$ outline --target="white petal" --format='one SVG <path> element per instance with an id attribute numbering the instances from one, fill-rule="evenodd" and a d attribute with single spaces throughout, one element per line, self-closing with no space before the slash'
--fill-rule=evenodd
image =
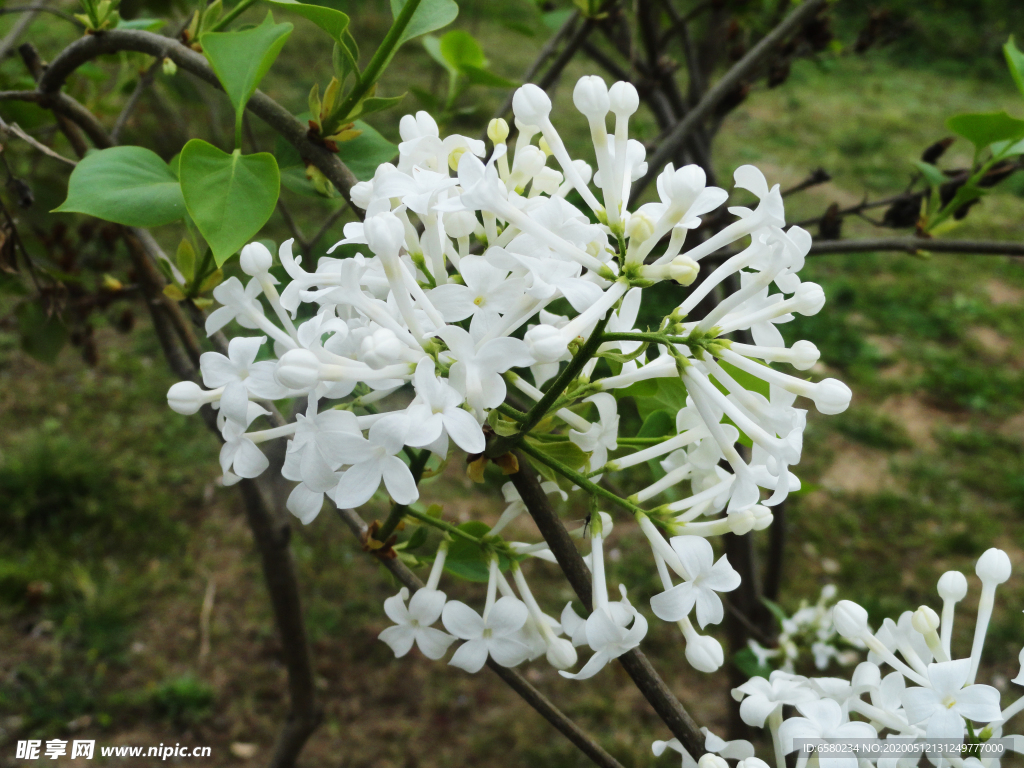
<path id="1" fill-rule="evenodd" d="M 485 438 L 481 427 L 470 413 L 460 408 L 451 408 L 446 411 L 443 416 L 444 427 L 451 439 L 461 448 L 468 453 L 472 454 L 484 452 L 485 447 Z"/>
<path id="2" fill-rule="evenodd" d="M 407 625 L 398 625 L 386 628 L 378 635 L 378 639 L 384 642 L 392 648 L 396 658 L 404 657 L 412 647 L 415 637 L 415 631 Z"/>
<path id="3" fill-rule="evenodd" d="M 483 667 L 486 662 L 488 654 L 486 642 L 481 639 L 467 641 L 460 646 L 453 655 L 448 664 L 458 667 L 470 673 L 476 673 Z"/>
<path id="4" fill-rule="evenodd" d="M 456 638 L 438 629 L 430 627 L 422 627 L 415 632 L 416 644 L 424 655 L 431 660 L 437 660 L 443 657 L 450 645 L 454 642 Z"/>
<path id="5" fill-rule="evenodd" d="M 446 629 L 458 638 L 469 640 L 481 638 L 485 627 L 483 620 L 477 612 L 462 602 L 453 600 L 448 602 L 444 607 L 442 614 L 442 621 Z"/>
<path id="6" fill-rule="evenodd" d="M 380 465 L 385 486 L 394 501 L 399 504 L 410 504 L 416 501 L 419 497 L 418 489 L 410 470 L 407 465 L 395 456 L 384 457 Z"/>
<path id="7" fill-rule="evenodd" d="M 337 486 L 331 494 L 338 508 L 350 508 L 360 506 L 370 499 L 379 487 L 382 477 L 381 464 L 373 459 L 355 465 L 343 473 Z"/>

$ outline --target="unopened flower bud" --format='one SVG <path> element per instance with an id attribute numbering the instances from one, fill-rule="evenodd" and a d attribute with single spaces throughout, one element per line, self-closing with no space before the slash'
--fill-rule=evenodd
<path id="1" fill-rule="evenodd" d="M 721 756 L 711 753 L 706 753 L 699 759 L 697 764 L 698 768 L 728 768 L 728 763 Z"/>
<path id="2" fill-rule="evenodd" d="M 701 635 L 696 635 L 687 639 L 685 650 L 685 656 L 689 664 L 695 669 L 702 672 L 709 673 L 717 671 L 724 662 L 724 654 L 721 644 L 713 637 Z"/>
<path id="3" fill-rule="evenodd" d="M 753 530 L 758 531 L 767 529 L 773 523 L 773 514 L 770 509 L 762 505 L 755 505 L 748 510 L 754 515 Z"/>
<path id="4" fill-rule="evenodd" d="M 753 529 L 755 521 L 755 515 L 748 509 L 730 513 L 727 518 L 731 532 L 736 535 L 742 535 L 747 533 Z"/>
<path id="5" fill-rule="evenodd" d="M 610 103 L 607 85 L 600 76 L 583 76 L 577 83 L 573 93 L 573 101 L 577 109 L 590 120 L 602 121 L 610 109 Z"/>
<path id="6" fill-rule="evenodd" d="M 240 265 L 242 269 L 247 275 L 256 276 L 267 272 L 273 264 L 273 257 L 270 251 L 262 244 L 257 242 L 246 244 L 241 250 L 240 257 Z"/>
<path id="7" fill-rule="evenodd" d="M 1018 685 L 1024 685 L 1024 649 L 1022 649 L 1019 654 L 1018 660 L 1020 665 L 1021 665 L 1021 669 L 1017 677 L 1010 681 Z"/>
<path id="8" fill-rule="evenodd" d="M 525 125 L 539 126 L 546 121 L 551 110 L 552 106 L 550 99 L 543 89 L 533 84 L 525 84 L 516 91 L 513 97 L 513 111 L 516 117 Z"/>
<path id="9" fill-rule="evenodd" d="M 817 314 L 821 310 L 825 303 L 825 295 L 821 286 L 815 283 L 808 282 L 799 284 L 792 297 L 801 305 L 795 310 L 802 314 L 809 317 Z"/>
<path id="10" fill-rule="evenodd" d="M 352 203 L 359 208 L 365 210 L 371 202 L 373 190 L 373 183 L 369 181 L 363 181 L 351 186 L 350 193 Z"/>
<path id="11" fill-rule="evenodd" d="M 459 166 L 459 161 L 468 148 L 464 146 L 458 146 L 449 153 L 448 162 L 449 168 L 454 171 L 457 171 Z"/>
<path id="12" fill-rule="evenodd" d="M 798 340 L 789 348 L 792 356 L 790 362 L 798 370 L 808 370 L 816 364 L 821 354 L 815 344 L 807 340 Z"/>
<path id="13" fill-rule="evenodd" d="M 968 590 L 968 584 L 965 576 L 960 571 L 948 571 L 943 574 L 938 581 L 937 590 L 940 596 L 945 601 L 950 601 L 957 602 L 961 600 L 965 597 Z"/>
<path id="14" fill-rule="evenodd" d="M 997 585 L 1003 583 L 1009 579 L 1012 568 L 1008 555 L 1004 551 L 997 548 L 990 548 L 979 558 L 976 568 L 976 573 L 986 587 L 990 584 Z"/>
<path id="15" fill-rule="evenodd" d="M 373 333 L 362 340 L 360 347 L 360 357 L 373 368 L 380 368 L 393 363 L 397 361 L 403 350 L 403 345 L 392 330 L 386 328 L 378 328 Z"/>
<path id="16" fill-rule="evenodd" d="M 529 329 L 524 336 L 524 340 L 531 354 L 539 363 L 552 363 L 558 361 L 564 354 L 567 348 L 567 344 L 560 330 L 552 326 L 542 324 Z"/>
<path id="17" fill-rule="evenodd" d="M 546 655 L 547 661 L 555 668 L 561 670 L 569 669 L 577 663 L 578 655 L 570 640 L 565 638 L 556 638 L 549 642 Z"/>
<path id="18" fill-rule="evenodd" d="M 454 238 L 468 237 L 474 232 L 478 223 L 475 215 L 472 211 L 464 210 L 462 211 L 447 212 L 443 214 L 443 224 L 447 235 Z"/>
<path id="19" fill-rule="evenodd" d="M 174 76 L 177 71 L 177 65 L 170 57 L 164 57 L 162 61 L 162 70 L 164 75 L 169 76 Z"/>
<path id="20" fill-rule="evenodd" d="M 829 378 L 823 380 L 816 385 L 813 392 L 812 398 L 819 413 L 826 415 L 833 415 L 844 412 L 849 406 L 852 396 L 852 392 L 846 384 L 834 378 Z"/>
<path id="21" fill-rule="evenodd" d="M 644 242 L 652 236 L 654 231 L 654 222 L 647 216 L 641 213 L 634 213 L 629 219 L 625 228 L 625 236 L 630 239 L 632 243 L 640 244 Z"/>
<path id="22" fill-rule="evenodd" d="M 367 218 L 364 223 L 363 230 L 370 249 L 376 254 L 396 254 L 404 244 L 405 236 L 404 226 L 399 218 L 391 213 L 386 211 Z"/>
<path id="23" fill-rule="evenodd" d="M 770 768 L 766 762 L 756 757 L 749 757 L 738 762 L 735 768 Z"/>
<path id="24" fill-rule="evenodd" d="M 673 207 L 684 211 L 689 208 L 706 186 L 706 174 L 703 169 L 696 165 L 692 164 L 673 171 L 666 168 L 659 180 L 659 189 L 668 197 Z"/>
<path id="25" fill-rule="evenodd" d="M 692 284 L 699 273 L 700 267 L 698 263 L 693 259 L 684 255 L 678 255 L 673 260 L 670 265 L 669 273 L 672 280 L 683 286 L 688 286 Z"/>
<path id="26" fill-rule="evenodd" d="M 564 180 L 562 174 L 553 168 L 543 167 L 533 178 L 532 190 L 541 193 L 548 195 L 554 195 Z"/>
<path id="27" fill-rule="evenodd" d="M 610 110 L 615 113 L 617 117 L 627 117 L 636 112 L 639 106 L 639 98 L 637 90 L 631 83 L 624 81 L 619 81 L 612 85 L 609 91 Z"/>
<path id="28" fill-rule="evenodd" d="M 546 139 L 542 136 L 538 141 L 538 148 L 544 153 L 546 157 L 550 157 L 553 153 L 551 148 Z"/>
<path id="29" fill-rule="evenodd" d="M 584 184 L 589 184 L 593 175 L 593 171 L 590 165 L 585 161 L 577 159 L 572 161 L 572 166 L 579 175 Z"/>
<path id="30" fill-rule="evenodd" d="M 833 607 L 832 619 L 836 629 L 843 637 L 854 639 L 859 638 L 869 631 L 868 626 L 868 615 L 865 609 L 852 601 L 842 600 Z"/>
<path id="31" fill-rule="evenodd" d="M 503 118 L 495 118 L 489 122 L 487 130 L 487 137 L 495 144 L 504 143 L 508 137 L 510 132 L 508 124 Z"/>
<path id="32" fill-rule="evenodd" d="M 518 177 L 524 182 L 530 180 L 540 172 L 545 166 L 547 159 L 547 155 L 539 148 L 530 145 L 522 149 L 515 158 L 512 170 L 513 175 Z"/>
<path id="33" fill-rule="evenodd" d="M 301 390 L 310 390 L 318 384 L 321 365 L 316 355 L 308 350 L 302 348 L 287 351 L 280 359 L 275 374 L 275 378 L 281 385 L 290 389 Z"/>
<path id="34" fill-rule="evenodd" d="M 928 606 L 922 605 L 912 614 L 911 621 L 912 627 L 920 634 L 925 635 L 935 631 L 940 627 L 940 617 L 933 609 Z"/>
<path id="35" fill-rule="evenodd" d="M 191 415 L 196 413 L 207 400 L 204 396 L 204 391 L 193 381 L 180 381 L 169 388 L 167 395 L 168 406 L 175 412 L 184 415 Z"/>

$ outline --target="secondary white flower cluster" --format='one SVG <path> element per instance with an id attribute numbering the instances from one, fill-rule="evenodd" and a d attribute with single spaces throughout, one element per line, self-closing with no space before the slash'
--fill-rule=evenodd
<path id="1" fill-rule="evenodd" d="M 976 682 L 997 586 L 1010 578 L 1010 560 L 1004 551 L 990 548 L 977 562 L 976 573 L 982 583 L 978 611 L 969 655 L 957 658 L 952 647 L 955 605 L 967 595 L 968 583 L 962 572 L 947 571 L 937 583 L 942 604 L 939 612 L 927 605 L 902 614 L 897 621 L 886 618 L 877 633 L 869 628 L 867 611 L 855 603 L 843 599 L 832 610 L 835 628 L 841 636 L 866 646 L 870 655 L 856 667 L 850 680 L 835 678 L 807 678 L 776 669 L 769 678 L 755 677 L 732 691 L 744 722 L 754 727 L 768 727 L 774 743 L 777 767 L 786 766 L 785 755 L 794 751 L 794 739 L 892 739 L 983 743 L 993 738 L 1009 738 L 1011 750 L 1024 754 L 1024 737 L 1004 735 L 1004 724 L 1024 708 L 1024 696 L 1002 709 L 997 688 Z M 820 765 L 835 768 L 856 768 L 874 764 L 881 768 L 912 768 L 925 756 L 933 765 L 966 768 L 999 768 L 999 754 L 980 751 L 965 757 L 923 752 L 923 744 L 903 757 L 881 754 L 820 755 Z M 802 768 L 809 756 L 803 753 L 796 764 Z M 1024 672 L 1011 682 L 1024 686 Z"/>
<path id="2" fill-rule="evenodd" d="M 776 648 L 766 648 L 753 639 L 748 639 L 748 646 L 761 667 L 772 665 L 785 672 L 793 673 L 802 653 L 810 652 L 816 669 L 826 670 L 833 660 L 844 666 L 856 663 L 860 655 L 856 649 L 861 650 L 867 647 L 859 640 L 848 640 L 839 636 L 832 621 L 831 604 L 837 593 L 835 585 L 824 585 L 816 603 L 811 605 L 804 599 L 792 616 L 777 614 L 781 631 L 776 636 Z M 840 644 L 854 647 L 840 648 Z"/>
<path id="3" fill-rule="evenodd" d="M 724 190 L 707 186 L 701 168 L 666 166 L 657 179 L 658 200 L 629 210 L 631 183 L 647 172 L 644 146 L 628 137 L 628 122 L 640 103 L 634 86 L 584 76 L 575 87 L 574 102 L 589 122 L 598 168 L 571 157 L 550 119 L 551 101 L 536 85 L 520 87 L 512 101 L 519 135 L 510 151 L 508 124 L 493 120 L 488 133 L 493 146 L 460 135 L 441 138 L 436 124 L 425 112 L 402 118 L 398 164 L 381 164 L 373 178 L 352 188 L 352 202 L 365 211 L 365 221 L 345 225 L 345 243 L 365 246 L 354 258 L 321 258 L 309 272 L 286 241 L 277 254 L 290 280 L 279 293 L 271 252 L 257 242 L 242 249 L 241 267 L 250 280 L 228 279 L 213 292 L 222 306 L 208 317 L 210 335 L 232 322 L 261 335 L 231 340 L 227 356 L 211 352 L 200 359 L 204 385 L 180 381 L 167 394 L 171 408 L 186 415 L 213 404 L 225 443 L 219 458 L 226 482 L 259 476 L 269 464 L 258 445 L 270 439 L 288 439 L 283 475 L 296 483 L 287 507 L 306 524 L 318 515 L 326 495 L 339 507 L 359 507 L 383 487 L 399 506 L 418 501 L 418 478 L 403 456 L 426 450 L 445 462 L 453 443 L 472 456 L 486 452 L 489 438 L 514 439 L 544 422 L 535 442 L 519 446 L 577 490 L 595 492 L 597 476 L 660 460 L 665 476 L 619 500 L 635 517 L 649 541 L 664 588 L 650 603 L 658 618 L 680 624 L 690 664 L 709 672 L 723 664 L 720 644 L 694 629 L 723 620 L 721 593 L 737 588 L 739 577 L 724 557 L 716 563 L 708 537 L 766 528 L 774 506 L 800 485 L 790 470 L 800 459 L 806 411 L 794 406 L 799 396 L 811 400 L 822 414 L 839 413 L 849 405 L 850 389 L 832 378 L 816 383 L 767 365 L 776 362 L 805 372 L 817 362 L 818 350 L 805 340 L 787 347 L 776 325 L 822 309 L 823 290 L 798 278 L 811 242 L 806 230 L 785 226 L 782 196 L 753 165 L 735 170 L 735 185 L 757 197 L 756 208 L 731 207 L 733 222 L 683 253 L 687 234 L 729 197 Z M 482 544 L 491 556 L 488 595 L 482 616 L 437 591 L 438 565 L 429 592 L 390 598 L 386 609 L 398 628 L 384 636 L 399 654 L 417 642 L 428 657 L 443 655 L 452 638 L 427 629 L 440 618 L 451 634 L 466 640 L 451 662 L 475 671 L 488 656 L 502 664 L 514 664 L 540 649 L 561 670 L 576 663 L 575 647 L 588 645 L 595 653 L 576 677 L 588 677 L 642 640 L 648 624 L 627 599 L 609 601 L 602 550 L 611 518 L 594 513 L 590 532 L 594 611 L 586 620 L 567 607 L 558 622 L 539 611 L 515 563 L 516 598 L 495 558 L 551 557 L 544 544 L 506 544 L 496 534 L 526 507 L 512 490 L 505 516 Z M 647 380 L 685 387 L 686 400 L 674 415 L 674 430 L 659 437 L 620 435 L 616 393 Z M 654 331 L 636 330 L 646 288 L 663 281 L 693 285 L 704 259 L 724 247 L 750 240 L 688 293 L 679 288 L 679 303 Z M 260 402 L 303 397 L 306 411 L 284 426 L 253 430 L 253 421 L 268 412 Z M 557 460 L 561 445 L 586 458 L 568 469 Z M 733 283 L 739 287 L 707 311 L 713 297 Z M 255 362 L 268 337 L 273 347 L 270 359 Z M 736 446 L 742 434 L 753 443 L 748 458 Z M 412 398 L 388 397 L 410 384 Z M 580 196 L 584 210 L 569 202 L 569 193 Z M 729 338 L 748 333 L 750 344 Z"/>

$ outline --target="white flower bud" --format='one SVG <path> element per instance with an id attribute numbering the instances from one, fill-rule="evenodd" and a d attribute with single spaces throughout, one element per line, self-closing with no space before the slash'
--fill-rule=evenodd
<path id="1" fill-rule="evenodd" d="M 617 117 L 627 117 L 636 112 L 639 106 L 639 98 L 637 90 L 631 83 L 624 81 L 619 81 L 612 85 L 609 91 L 610 110 L 615 113 Z"/>
<path id="2" fill-rule="evenodd" d="M 716 754 L 706 753 L 698 760 L 697 764 L 698 768 L 728 768 L 728 764 L 725 759 Z"/>
<path id="3" fill-rule="evenodd" d="M 550 99 L 544 90 L 533 84 L 525 84 L 516 91 L 513 97 L 513 111 L 516 117 L 525 125 L 539 126 L 546 121 L 551 110 L 552 106 Z"/>
<path id="4" fill-rule="evenodd" d="M 302 348 L 287 351 L 280 359 L 275 372 L 275 378 L 281 385 L 290 389 L 301 390 L 310 390 L 318 384 L 321 365 L 316 355 L 308 350 Z"/>
<path id="5" fill-rule="evenodd" d="M 447 212 L 443 214 L 443 224 L 447 235 L 457 238 L 464 237 L 469 237 L 476 229 L 478 222 L 473 211 L 464 210 L 462 211 Z"/>
<path id="6" fill-rule="evenodd" d="M 365 210 L 369 205 L 371 201 L 373 192 L 373 185 L 372 181 L 362 181 L 352 186 L 350 192 L 352 203 L 359 208 Z"/>
<path id="7" fill-rule="evenodd" d="M 940 625 L 940 617 L 933 609 L 928 606 L 922 605 L 912 614 L 911 623 L 914 630 L 923 635 L 936 631 Z"/>
<path id="8" fill-rule="evenodd" d="M 827 602 L 835 598 L 837 594 L 837 587 L 833 584 L 826 584 L 821 591 L 821 601 Z"/>
<path id="9" fill-rule="evenodd" d="M 1018 660 L 1021 666 L 1021 669 L 1017 677 L 1010 681 L 1019 685 L 1024 685 L 1024 649 L 1022 649 L 1019 655 Z"/>
<path id="10" fill-rule="evenodd" d="M 738 535 L 742 535 L 747 533 L 753 529 L 755 521 L 755 517 L 751 509 L 729 513 L 728 518 L 727 517 L 731 533 Z"/>
<path id="11" fill-rule="evenodd" d="M 755 505 L 748 510 L 754 515 L 753 530 L 758 531 L 767 529 L 773 523 L 773 514 L 770 509 L 762 505 Z"/>
<path id="12" fill-rule="evenodd" d="M 816 364 L 821 354 L 815 344 L 807 340 L 797 340 L 790 348 L 791 356 L 790 363 L 798 370 L 808 370 Z"/>
<path id="13" fill-rule="evenodd" d="M 627 238 L 639 244 L 644 242 L 653 235 L 654 229 L 654 222 L 647 216 L 641 213 L 634 213 L 629 219 L 625 227 L 624 232 Z"/>
<path id="14" fill-rule="evenodd" d="M 668 197 L 674 207 L 684 211 L 690 207 L 697 197 L 706 188 L 706 175 L 703 169 L 696 165 L 691 164 L 677 170 L 671 171 L 666 168 L 662 173 L 659 186 Z"/>
<path id="15" fill-rule="evenodd" d="M 555 668 L 561 670 L 569 669 L 576 664 L 578 657 L 577 653 L 570 640 L 565 638 L 556 638 L 549 642 L 546 655 L 547 661 Z"/>
<path id="16" fill-rule="evenodd" d="M 690 257 L 683 255 L 678 255 L 673 260 L 670 265 L 669 273 L 672 280 L 683 286 L 688 286 L 692 284 L 699 273 L 700 267 L 698 263 Z"/>
<path id="17" fill-rule="evenodd" d="M 824 292 L 820 285 L 810 282 L 806 282 L 799 285 L 793 295 L 793 297 L 799 305 L 795 310 L 801 314 L 807 316 L 812 316 L 817 314 L 821 310 L 824 305 L 826 300 Z"/>
<path id="18" fill-rule="evenodd" d="M 585 161 L 577 159 L 572 161 L 572 166 L 579 175 L 584 184 L 589 184 L 593 175 L 593 171 L 590 165 Z"/>
<path id="19" fill-rule="evenodd" d="M 685 650 L 685 656 L 689 664 L 698 671 L 709 673 L 717 671 L 724 662 L 724 653 L 721 645 L 715 638 L 708 636 L 696 635 L 687 639 Z"/>
<path id="20" fill-rule="evenodd" d="M 860 689 L 877 688 L 881 683 L 881 675 L 880 668 L 875 664 L 869 661 L 864 661 L 857 665 L 851 678 L 851 685 L 856 689 Z"/>
<path id="21" fill-rule="evenodd" d="M 538 174 L 545 166 L 547 155 L 539 148 L 530 145 L 524 148 L 516 155 L 512 170 L 513 175 L 518 177 L 522 184 L 528 181 Z"/>
<path id="22" fill-rule="evenodd" d="M 941 576 L 938 582 L 937 589 L 940 596 L 945 601 L 950 601 L 957 602 L 961 600 L 965 597 L 968 590 L 968 584 L 965 576 L 960 571 L 948 571 Z"/>
<path id="23" fill-rule="evenodd" d="M 273 264 L 273 257 L 271 253 L 265 246 L 257 242 L 246 244 L 241 250 L 240 257 L 240 266 L 245 273 L 251 276 L 257 276 L 267 272 Z"/>
<path id="24" fill-rule="evenodd" d="M 501 143 L 505 142 L 510 132 L 508 124 L 503 118 L 495 118 L 489 122 L 487 130 L 487 137 L 495 144 Z"/>
<path id="25" fill-rule="evenodd" d="M 207 400 L 204 396 L 204 392 L 194 381 L 180 381 L 169 388 L 167 395 L 168 406 L 177 414 L 188 415 L 195 414 Z"/>
<path id="26" fill-rule="evenodd" d="M 575 87 L 573 94 L 573 101 L 577 109 L 590 120 L 602 121 L 610 109 L 610 103 L 607 85 L 601 77 L 592 75 L 581 77 Z"/>
<path id="27" fill-rule="evenodd" d="M 363 231 L 370 249 L 376 254 L 397 254 L 405 242 L 405 231 L 402 222 L 393 214 L 389 212 L 383 212 L 366 218 L 363 227 Z"/>
<path id="28" fill-rule="evenodd" d="M 373 333 L 362 340 L 360 347 L 360 357 L 373 368 L 380 368 L 393 363 L 397 361 L 403 350 L 403 345 L 392 330 L 386 328 L 378 328 Z"/>
<path id="29" fill-rule="evenodd" d="M 562 174 L 553 168 L 543 167 L 533 178 L 532 190 L 541 193 L 551 196 L 557 192 L 564 179 Z"/>
<path id="30" fill-rule="evenodd" d="M 549 325 L 541 324 L 529 329 L 524 336 L 524 340 L 532 356 L 540 363 L 552 363 L 557 361 L 565 354 L 567 347 L 567 343 L 562 334 L 561 330 Z"/>
<path id="31" fill-rule="evenodd" d="M 846 384 L 834 378 L 827 378 L 815 385 L 812 396 L 813 401 L 820 414 L 827 415 L 833 415 L 844 412 L 849 406 L 852 396 L 852 392 Z"/>
<path id="32" fill-rule="evenodd" d="M 979 558 L 976 568 L 976 573 L 985 586 L 991 584 L 995 585 L 1003 583 L 1009 579 L 1012 568 L 1008 555 L 1002 550 L 995 548 L 990 548 Z"/>
<path id="33" fill-rule="evenodd" d="M 834 606 L 832 614 L 832 621 L 840 635 L 847 638 L 856 639 L 869 632 L 868 625 L 868 615 L 865 609 L 852 601 L 842 600 Z"/>
<path id="34" fill-rule="evenodd" d="M 762 760 L 756 757 L 749 757 L 738 762 L 735 768 L 770 768 L 768 764 Z"/>

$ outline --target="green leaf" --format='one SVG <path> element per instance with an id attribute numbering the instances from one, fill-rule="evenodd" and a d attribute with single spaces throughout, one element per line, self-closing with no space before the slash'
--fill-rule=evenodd
<path id="1" fill-rule="evenodd" d="M 1006 111 L 1000 112 L 964 114 L 953 116 L 946 121 L 947 128 L 972 142 L 979 151 L 996 142 L 1024 138 L 1024 121 L 1009 116 Z"/>
<path id="2" fill-rule="evenodd" d="M 1024 54 L 1016 46 L 1013 35 L 1011 35 L 1003 48 L 1004 53 L 1012 77 L 1022 95 L 1024 95 Z"/>
<path id="3" fill-rule="evenodd" d="M 329 34 L 334 41 L 340 41 L 349 25 L 349 18 L 345 13 L 330 7 L 320 4 L 301 3 L 296 0 L 267 0 L 272 4 L 293 12 L 312 22 Z"/>
<path id="4" fill-rule="evenodd" d="M 759 664 L 757 657 L 750 648 L 743 648 L 733 656 L 733 663 L 747 678 L 758 677 L 768 678 L 773 670 L 768 666 Z"/>
<path id="5" fill-rule="evenodd" d="M 364 181 L 372 179 L 377 167 L 381 164 L 391 160 L 398 154 L 398 148 L 372 127 L 361 120 L 355 120 L 355 127 L 363 132 L 353 140 L 340 143 L 338 147 L 338 156 L 359 180 Z"/>
<path id="6" fill-rule="evenodd" d="M 269 152 L 243 156 L 238 150 L 228 154 L 202 140 L 194 139 L 186 144 L 181 153 L 181 188 L 188 211 L 212 250 L 217 266 L 221 265 L 255 235 L 274 212 L 280 190 L 280 173 L 275 158 Z"/>
<path id="7" fill-rule="evenodd" d="M 358 47 L 350 31 L 346 30 L 342 36 L 340 42 L 336 43 L 332 52 L 332 63 L 335 75 L 343 84 L 349 74 L 355 74 L 358 81 L 359 73 L 358 61 L 359 57 Z"/>
<path id="8" fill-rule="evenodd" d="M 480 546 L 459 537 L 453 537 L 444 565 L 445 571 L 457 577 L 474 582 L 487 583 L 489 574 L 489 557 Z M 471 521 L 458 525 L 459 529 L 477 538 L 482 538 L 489 533 L 490 527 L 480 521 Z M 509 567 L 510 562 L 506 556 L 499 554 L 499 568 L 503 571 Z"/>
<path id="9" fill-rule="evenodd" d="M 141 18 L 130 20 L 119 19 L 116 27 L 117 29 L 140 30 L 155 32 L 159 31 L 167 22 L 162 19 Z"/>
<path id="10" fill-rule="evenodd" d="M 236 147 L 240 142 L 241 121 L 245 106 L 280 52 L 293 28 L 290 23 L 275 24 L 270 12 L 260 26 L 241 31 L 205 33 L 200 38 L 204 54 L 209 61 L 236 111 Z"/>
<path id="11" fill-rule="evenodd" d="M 993 156 L 1000 159 L 1004 159 L 1024 154 L 1024 139 L 1017 141 L 1011 141 L 995 142 L 991 147 Z"/>
<path id="12" fill-rule="evenodd" d="M 914 165 L 921 173 L 931 188 L 938 187 L 944 184 L 948 180 L 945 174 L 934 165 L 930 163 L 926 163 L 922 161 L 915 161 Z"/>
<path id="13" fill-rule="evenodd" d="M 37 302 L 27 302 L 18 306 L 16 313 L 20 337 L 20 346 L 25 353 L 45 363 L 53 363 L 68 338 L 67 328 L 56 314 L 49 316 Z"/>
<path id="14" fill-rule="evenodd" d="M 685 406 L 687 393 L 686 388 L 681 379 L 674 377 L 663 377 L 639 382 L 616 392 L 618 397 L 632 396 L 635 402 L 641 418 L 645 419 L 655 411 L 663 409 L 675 414 Z"/>
<path id="15" fill-rule="evenodd" d="M 757 392 L 766 398 L 770 398 L 770 387 L 769 383 L 762 379 L 725 361 L 719 360 L 719 364 L 736 382 L 749 391 Z"/>
<path id="16" fill-rule="evenodd" d="M 398 45 L 419 36 L 441 28 L 451 23 L 458 14 L 458 6 L 454 0 L 421 0 L 400 39 Z M 398 17 L 407 0 L 391 0 L 391 7 L 394 18 Z"/>
<path id="17" fill-rule="evenodd" d="M 346 119 L 350 121 L 353 117 L 360 116 L 364 116 L 388 109 L 396 105 L 402 101 L 406 94 L 404 93 L 400 95 L 392 97 L 371 97 L 363 99 Z"/>
<path id="18" fill-rule="evenodd" d="M 472 84 L 486 87 L 511 88 L 518 86 L 519 83 L 499 76 L 485 69 L 466 64 L 462 71 L 468 81 Z"/>
<path id="19" fill-rule="evenodd" d="M 153 151 L 137 146 L 124 146 L 90 152 L 73 170 L 70 177 L 67 199 L 53 212 L 79 212 L 124 225 L 148 228 L 165 224 L 181 219 L 185 214 L 185 205 L 177 178 L 168 165 Z"/>
<path id="20" fill-rule="evenodd" d="M 651 413 L 646 417 L 640 430 L 637 436 L 645 438 L 652 437 L 666 437 L 676 435 L 675 420 L 675 413 L 665 410 L 658 410 Z"/>
<path id="21" fill-rule="evenodd" d="M 189 283 L 194 279 L 195 273 L 195 253 L 191 244 L 187 239 L 183 239 L 179 244 L 176 252 L 175 261 L 186 282 Z"/>
<path id="22" fill-rule="evenodd" d="M 467 32 L 460 30 L 451 30 L 441 37 L 438 44 L 438 50 L 443 59 L 460 72 L 467 66 L 482 68 L 486 66 L 486 61 L 483 50 L 477 41 Z"/>
<path id="23" fill-rule="evenodd" d="M 762 597 L 761 600 L 763 604 L 767 607 L 779 623 L 780 627 L 789 618 L 778 604 L 767 598 Z"/>
<path id="24" fill-rule="evenodd" d="M 591 454 L 584 451 L 569 440 L 553 442 L 535 440 L 527 437 L 530 446 L 540 452 L 574 470 L 583 469 L 589 462 Z"/>

